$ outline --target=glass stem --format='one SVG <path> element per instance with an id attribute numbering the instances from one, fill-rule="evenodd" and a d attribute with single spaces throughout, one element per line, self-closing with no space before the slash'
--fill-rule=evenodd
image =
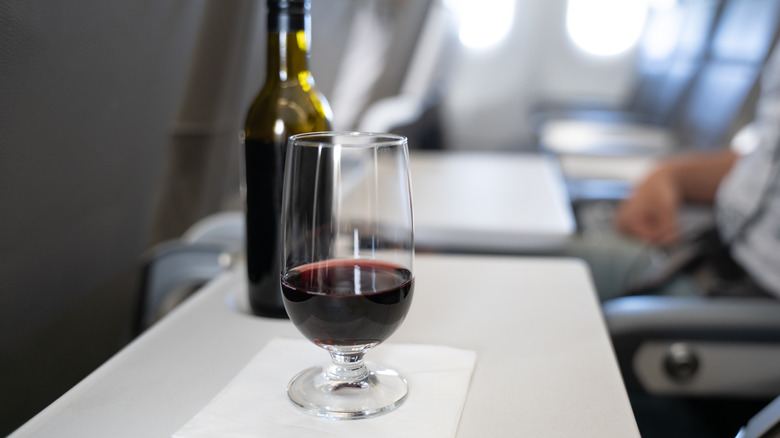
<path id="1" fill-rule="evenodd" d="M 363 359 L 366 352 L 338 353 L 340 352 L 330 351 L 332 362 L 326 372 L 328 379 L 333 380 L 347 382 L 357 382 L 365 380 L 369 375 L 369 371 Z"/>

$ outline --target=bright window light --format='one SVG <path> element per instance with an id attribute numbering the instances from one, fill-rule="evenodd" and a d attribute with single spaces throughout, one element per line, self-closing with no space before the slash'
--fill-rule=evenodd
<path id="1" fill-rule="evenodd" d="M 445 4 L 455 13 L 459 22 L 459 39 L 465 46 L 473 48 L 485 48 L 496 44 L 506 36 L 511 28 L 514 17 L 514 0 L 446 0 Z"/>
<path id="2" fill-rule="evenodd" d="M 677 0 L 649 0 L 648 20 L 645 25 L 644 32 L 639 44 L 643 47 L 643 52 L 642 56 L 647 60 L 662 60 L 669 59 L 676 48 L 680 37 L 679 33 L 683 26 L 684 15 L 677 7 Z"/>
<path id="3" fill-rule="evenodd" d="M 649 4 L 650 8 L 658 10 L 667 11 L 674 9 L 678 4 L 678 0 L 649 0 Z"/>
<path id="4" fill-rule="evenodd" d="M 604 56 L 616 55 L 629 49 L 635 45 L 641 34 L 644 25 L 648 7 L 648 0 L 568 0 L 566 23 L 568 32 L 573 41 L 581 48 L 589 53 Z"/>

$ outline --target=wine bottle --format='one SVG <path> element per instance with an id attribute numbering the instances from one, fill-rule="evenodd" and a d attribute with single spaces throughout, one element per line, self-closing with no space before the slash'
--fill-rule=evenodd
<path id="1" fill-rule="evenodd" d="M 265 83 L 253 101 L 247 114 L 243 136 L 243 191 L 246 219 L 246 250 L 249 300 L 254 315 L 286 318 L 280 284 L 280 217 L 284 166 L 288 137 L 292 134 L 330 130 L 332 115 L 327 99 L 315 89 L 314 79 L 309 67 L 311 32 L 311 0 L 268 0 L 267 29 L 267 58 Z"/>

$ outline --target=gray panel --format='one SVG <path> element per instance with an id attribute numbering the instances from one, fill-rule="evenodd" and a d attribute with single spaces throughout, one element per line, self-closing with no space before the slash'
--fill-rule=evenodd
<path id="1" fill-rule="evenodd" d="M 0 219 L 0 358 L 1 436 L 46 405 L 128 341 L 136 298 L 132 278 L 145 243 L 154 190 L 158 182 L 162 159 L 203 7 L 203 1 L 109 1 L 55 2 L 41 1 L 0 1 L 0 205 L 4 206 Z"/>

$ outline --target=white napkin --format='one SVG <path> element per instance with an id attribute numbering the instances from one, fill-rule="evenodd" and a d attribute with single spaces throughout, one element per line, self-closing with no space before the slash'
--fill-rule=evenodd
<path id="1" fill-rule="evenodd" d="M 476 358 L 476 352 L 441 346 L 402 344 L 383 344 L 368 352 L 367 360 L 396 370 L 408 380 L 409 394 L 405 403 L 395 410 L 373 418 L 344 421 L 335 421 L 312 416 L 301 411 L 287 398 L 286 387 L 290 379 L 301 370 L 329 362 L 328 353 L 307 341 L 276 338 L 269 342 L 220 393 L 172 437 L 177 438 L 217 437 L 226 438 L 251 437 L 298 438 L 307 436 L 336 437 L 356 436 L 377 438 L 386 437 L 453 437 L 456 432 Z"/>

